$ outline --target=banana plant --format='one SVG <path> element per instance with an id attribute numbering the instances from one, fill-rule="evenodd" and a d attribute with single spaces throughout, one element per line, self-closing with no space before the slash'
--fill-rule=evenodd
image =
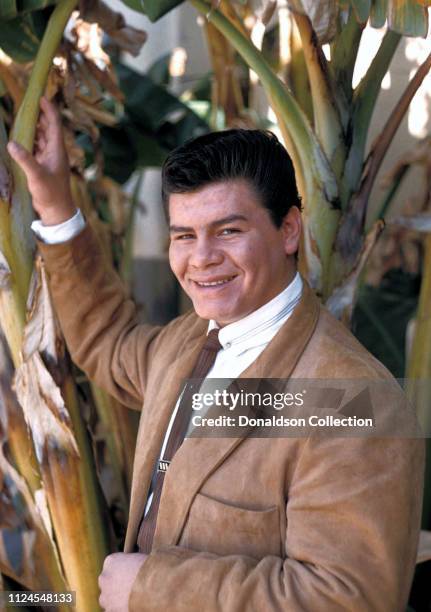
<path id="1" fill-rule="evenodd" d="M 300 192 L 303 198 L 305 229 L 300 264 L 312 285 L 336 315 L 349 318 L 354 300 L 355 281 L 366 261 L 370 243 L 378 238 L 380 226 L 375 226 L 366 238 L 365 217 L 370 191 L 385 153 L 412 97 L 429 70 L 431 59 L 427 59 L 392 114 L 391 121 L 379 137 L 369 157 L 365 160 L 365 146 L 372 114 L 380 89 L 380 85 L 402 36 L 425 36 L 428 29 L 428 13 L 423 1 L 322 0 L 318 1 L 289 0 L 293 24 L 300 46 L 300 56 L 309 76 L 303 84 L 311 90 L 312 112 L 304 106 L 305 94 L 295 95 L 253 42 L 246 23 L 265 25 L 265 9 L 277 2 L 268 2 L 189 0 L 213 27 L 217 29 L 258 76 L 276 116 L 288 150 L 294 163 Z M 387 20 L 387 32 L 367 73 L 356 88 L 352 89 L 352 77 L 362 32 L 368 20 L 373 27 L 382 27 Z M 176 0 L 157 1 L 153 0 L 123 0 L 130 8 L 145 13 L 153 22 L 183 2 Z M 321 48 L 325 43 L 331 46 L 331 60 L 327 60 Z"/>
<path id="2" fill-rule="evenodd" d="M 32 435 L 32 443 L 24 433 L 20 438 L 27 441 L 21 449 L 15 449 L 17 454 L 28 453 L 36 464 L 40 480 L 39 489 L 32 494 L 42 493 L 46 501 L 46 513 L 50 518 L 55 538 L 50 541 L 53 556 L 60 559 L 64 574 L 59 574 L 68 588 L 77 592 L 77 605 L 79 610 L 98 610 L 98 591 L 97 578 L 108 550 L 102 504 L 85 427 L 80 414 L 77 392 L 66 360 L 50 303 L 43 266 L 39 263 L 33 275 L 30 296 L 28 296 L 33 265 L 33 241 L 28 230 L 32 215 L 25 178 L 16 165 L 2 165 L 3 184 L 0 226 L 1 277 L 0 305 L 2 325 L 15 366 L 15 388 L 28 428 Z M 50 69 L 68 19 L 77 4 L 77 0 L 61 0 L 52 12 L 37 54 L 28 86 L 14 124 L 13 139 L 32 151 L 39 108 L 39 101 L 45 87 Z M 2 125 L 2 160 L 7 158 L 4 149 L 4 129 Z M 59 589 L 53 574 L 52 589 Z"/>

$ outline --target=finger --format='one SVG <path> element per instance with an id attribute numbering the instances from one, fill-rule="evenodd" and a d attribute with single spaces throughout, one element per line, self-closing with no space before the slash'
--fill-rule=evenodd
<path id="1" fill-rule="evenodd" d="M 43 125 L 39 122 L 37 126 L 35 141 L 35 145 L 39 147 L 39 148 L 44 147 L 46 147 L 48 139 L 48 128 L 44 125 Z"/>
<path id="2" fill-rule="evenodd" d="M 60 114 L 55 105 L 50 102 L 45 98 L 41 98 L 41 108 L 45 116 L 44 123 L 46 127 L 44 131 L 46 140 L 46 147 L 61 154 L 64 150 L 64 138 L 62 124 Z"/>
<path id="3" fill-rule="evenodd" d="M 61 119 L 58 110 L 55 105 L 50 102 L 46 97 L 42 97 L 40 102 L 40 106 L 43 112 L 42 119 L 48 131 L 52 131 L 53 134 L 62 134 L 61 125 Z"/>
<path id="4" fill-rule="evenodd" d="M 46 128 L 49 124 L 49 119 L 46 113 L 41 106 L 41 109 L 38 120 L 41 125 Z"/>
<path id="5" fill-rule="evenodd" d="M 35 159 L 40 166 L 43 166 L 44 162 L 45 159 L 46 161 L 46 149 L 42 147 L 36 147 L 34 151 L 34 155 L 33 155 Z"/>
<path id="6" fill-rule="evenodd" d="M 46 148 L 47 142 L 45 136 L 43 132 L 38 132 L 36 136 L 35 143 L 35 150 L 39 151 L 40 152 Z"/>
<path id="7" fill-rule="evenodd" d="M 36 131 L 36 135 L 35 140 L 46 139 L 46 131 L 42 126 L 38 125 Z"/>
<path id="8" fill-rule="evenodd" d="M 37 124 L 37 132 L 40 133 L 47 133 L 49 126 L 48 122 L 47 120 L 43 120 L 40 118 Z"/>
<path id="9" fill-rule="evenodd" d="M 27 176 L 34 176 L 40 174 L 41 168 L 39 164 L 31 154 L 21 145 L 13 141 L 10 141 L 7 146 L 8 151 L 10 155 L 14 160 L 22 169 Z"/>
<path id="10" fill-rule="evenodd" d="M 39 111 L 38 122 L 43 122 L 47 123 L 49 122 L 49 118 L 46 111 L 47 106 L 46 105 L 47 101 L 43 102 L 42 103 L 43 98 L 41 98 Z M 49 101 L 48 104 L 50 104 Z"/>

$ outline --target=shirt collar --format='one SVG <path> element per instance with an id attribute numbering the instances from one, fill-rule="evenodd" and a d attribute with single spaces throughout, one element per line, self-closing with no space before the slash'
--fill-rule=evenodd
<path id="1" fill-rule="evenodd" d="M 301 296 L 303 283 L 298 271 L 290 284 L 271 300 L 253 312 L 239 320 L 227 325 L 220 330 L 219 335 L 219 340 L 223 348 L 235 347 L 237 351 L 241 352 L 244 346 L 250 347 L 259 344 L 272 328 L 278 328 L 290 314 L 299 301 Z M 213 329 L 219 327 L 215 320 L 210 320 L 209 323 L 207 333 Z"/>

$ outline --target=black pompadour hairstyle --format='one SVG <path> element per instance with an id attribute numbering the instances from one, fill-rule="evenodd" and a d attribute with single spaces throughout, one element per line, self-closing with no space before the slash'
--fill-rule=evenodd
<path id="1" fill-rule="evenodd" d="M 171 152 L 166 159 L 162 168 L 162 197 L 167 217 L 169 197 L 173 193 L 186 193 L 195 191 L 211 183 L 242 178 L 248 180 L 254 188 L 263 206 L 267 208 L 276 227 L 280 227 L 284 216 L 293 205 L 301 209 L 301 202 L 297 189 L 293 165 L 288 153 L 273 133 L 262 130 L 230 129 L 225 131 L 209 133 L 188 141 Z"/>

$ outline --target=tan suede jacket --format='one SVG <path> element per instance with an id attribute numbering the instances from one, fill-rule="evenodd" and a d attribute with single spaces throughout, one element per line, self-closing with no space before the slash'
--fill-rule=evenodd
<path id="1" fill-rule="evenodd" d="M 388 612 L 405 610 L 416 558 L 422 495 L 424 454 L 422 441 L 414 439 L 312 436 L 307 438 L 186 438 L 166 473 L 153 549 L 137 575 L 128 604 L 131 612 L 217 612 L 314 611 Z M 88 227 L 72 240 L 60 245 L 39 245 L 49 273 L 54 302 L 73 360 L 102 387 L 124 403 L 142 411 L 136 449 L 130 511 L 125 552 L 134 550 L 154 464 L 160 451 L 166 428 L 184 381 L 190 373 L 205 338 L 207 323 L 191 312 L 162 327 L 137 324 L 134 307 L 114 273 L 104 265 L 97 241 Z M 252 378 L 364 378 L 392 380 L 386 369 L 339 323 L 320 304 L 305 283 L 302 299 L 293 313 L 259 357 L 241 376 Z"/>

